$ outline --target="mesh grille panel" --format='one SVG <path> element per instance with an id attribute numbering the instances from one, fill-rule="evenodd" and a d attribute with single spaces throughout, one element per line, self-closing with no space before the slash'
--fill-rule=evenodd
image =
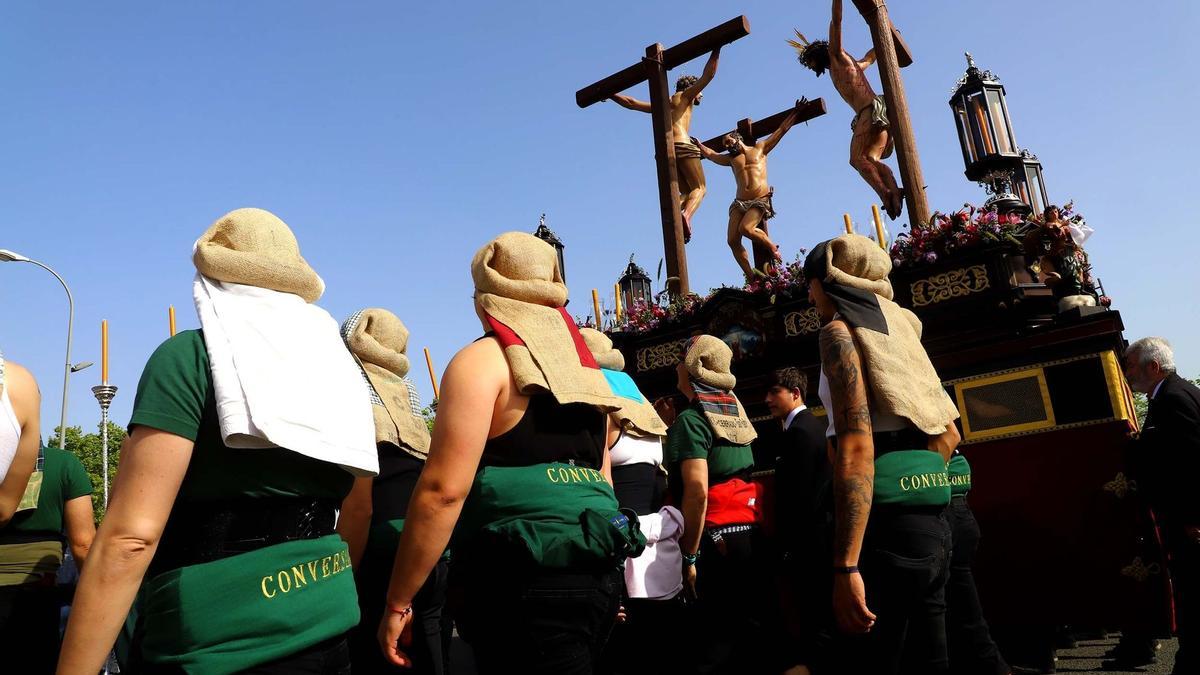
<path id="1" fill-rule="evenodd" d="M 1037 373 L 1032 373 L 1025 377 L 973 387 L 964 387 L 961 392 L 972 433 L 985 432 L 1011 426 L 1045 422 L 1049 421 L 1049 412 L 1046 408 Z"/>

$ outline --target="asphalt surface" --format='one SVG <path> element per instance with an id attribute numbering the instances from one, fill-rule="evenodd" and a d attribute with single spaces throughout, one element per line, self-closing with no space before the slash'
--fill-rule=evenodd
<path id="1" fill-rule="evenodd" d="M 1114 636 L 1104 640 L 1079 641 L 1075 649 L 1057 651 L 1056 673 L 1065 673 L 1103 675 L 1142 674 L 1146 673 L 1166 675 L 1170 674 L 1174 661 L 1174 656 L 1177 646 L 1176 640 L 1162 641 L 1160 649 L 1157 654 L 1156 663 L 1138 670 L 1101 670 L 1101 663 L 1105 651 L 1116 645 L 1118 639 Z"/>
<path id="2" fill-rule="evenodd" d="M 1101 670 L 1102 655 L 1117 643 L 1117 636 L 1102 640 L 1079 641 L 1075 649 L 1057 651 L 1056 671 L 1061 674 L 1066 673 L 1086 675 L 1125 675 L 1146 674 L 1169 675 L 1173 665 L 1174 655 L 1177 645 L 1175 640 L 1162 641 L 1155 664 L 1136 670 Z M 451 671 L 457 675 L 470 675 L 476 672 L 469 648 L 456 634 L 452 647 L 452 662 Z"/>

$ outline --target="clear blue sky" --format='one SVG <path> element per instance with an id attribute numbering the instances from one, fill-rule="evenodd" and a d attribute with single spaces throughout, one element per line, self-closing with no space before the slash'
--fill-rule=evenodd
<path id="1" fill-rule="evenodd" d="M 191 243 L 214 219 L 232 208 L 255 205 L 275 212 L 294 228 L 306 257 L 328 283 L 321 304 L 340 320 L 358 307 L 379 306 L 394 310 L 410 327 L 415 379 L 429 400 L 419 348 L 429 345 L 440 373 L 452 353 L 481 332 L 470 306 L 469 256 L 502 230 L 532 230 L 542 212 L 567 244 L 567 271 L 576 313 L 583 314 L 591 287 L 610 289 L 631 251 L 652 272 L 662 254 L 649 118 L 606 103 L 579 110 L 574 90 L 635 61 L 650 42 L 675 43 L 738 14 L 727 2 L 547 3 L 255 2 L 4 3 L 0 8 L 0 245 L 46 262 L 68 278 L 77 300 L 75 361 L 99 361 L 99 320 L 110 320 L 115 421 L 126 422 L 143 361 L 167 334 L 167 306 L 176 305 L 181 329 L 198 326 L 191 300 Z M 1074 200 L 1096 230 L 1088 250 L 1132 337 L 1160 333 L 1175 342 L 1181 372 L 1200 375 L 1200 320 L 1186 295 L 1198 278 L 1195 66 L 1184 45 L 1200 28 L 1192 2 L 893 0 L 890 10 L 918 59 L 903 73 L 932 206 L 944 210 L 985 199 L 981 189 L 966 181 L 947 100 L 968 50 L 1005 83 L 1018 142 L 1041 156 L 1052 201 Z M 693 131 L 703 138 L 784 108 L 798 96 L 825 97 L 830 114 L 793 130 L 770 159 L 779 217 L 772 225 L 787 255 L 839 232 L 842 211 L 865 222 L 873 195 L 847 164 L 850 114 L 827 80 L 800 69 L 785 41 L 794 25 L 811 37 L 826 34 L 830 6 L 823 2 L 742 2 L 753 33 L 723 50 L 720 71 L 696 114 Z M 32 369 L 43 387 L 45 429 L 58 422 L 65 315 L 63 292 L 49 275 L 30 265 L 0 264 L 0 349 Z M 703 290 L 738 278 L 722 232 L 734 186 L 725 168 L 709 164 L 709 197 L 699 212 L 688 253 L 693 288 Z M 88 387 L 100 382 L 98 366 L 73 377 L 69 422 L 93 429 L 100 414 Z M 868 47 L 868 32 L 847 1 L 846 43 L 856 52 Z M 700 60 L 672 72 L 699 72 Z"/>

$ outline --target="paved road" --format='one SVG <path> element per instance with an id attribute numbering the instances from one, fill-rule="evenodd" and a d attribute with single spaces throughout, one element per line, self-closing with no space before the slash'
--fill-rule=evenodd
<path id="1" fill-rule="evenodd" d="M 1114 671 L 1100 670 L 1103 653 L 1117 643 L 1117 638 L 1113 638 L 1104 640 L 1080 641 L 1076 649 L 1058 651 L 1057 673 L 1062 674 L 1070 673 L 1077 675 L 1168 675 L 1171 671 L 1174 655 L 1177 645 L 1175 640 L 1164 641 L 1158 654 L 1157 663 L 1144 669 L 1132 671 Z M 472 675 L 475 671 L 469 648 L 456 635 L 452 649 L 452 664 L 451 671 L 457 675 Z"/>
<path id="2" fill-rule="evenodd" d="M 1174 655 L 1177 645 L 1176 640 L 1164 641 L 1157 657 L 1157 663 L 1144 669 L 1132 671 L 1112 671 L 1100 670 L 1102 654 L 1117 643 L 1116 637 L 1105 640 L 1080 641 L 1077 648 L 1070 650 L 1062 650 L 1058 651 L 1057 673 L 1065 673 L 1099 675 L 1127 675 L 1147 673 L 1165 675 L 1169 674 L 1174 661 Z"/>

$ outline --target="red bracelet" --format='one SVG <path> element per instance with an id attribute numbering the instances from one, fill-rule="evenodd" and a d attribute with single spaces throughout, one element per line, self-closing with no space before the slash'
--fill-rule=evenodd
<path id="1" fill-rule="evenodd" d="M 403 618 L 408 616 L 412 614 L 413 608 L 411 604 L 407 606 L 402 609 L 396 609 L 389 604 L 388 604 L 387 608 L 389 612 L 392 612 L 398 614 Z"/>

